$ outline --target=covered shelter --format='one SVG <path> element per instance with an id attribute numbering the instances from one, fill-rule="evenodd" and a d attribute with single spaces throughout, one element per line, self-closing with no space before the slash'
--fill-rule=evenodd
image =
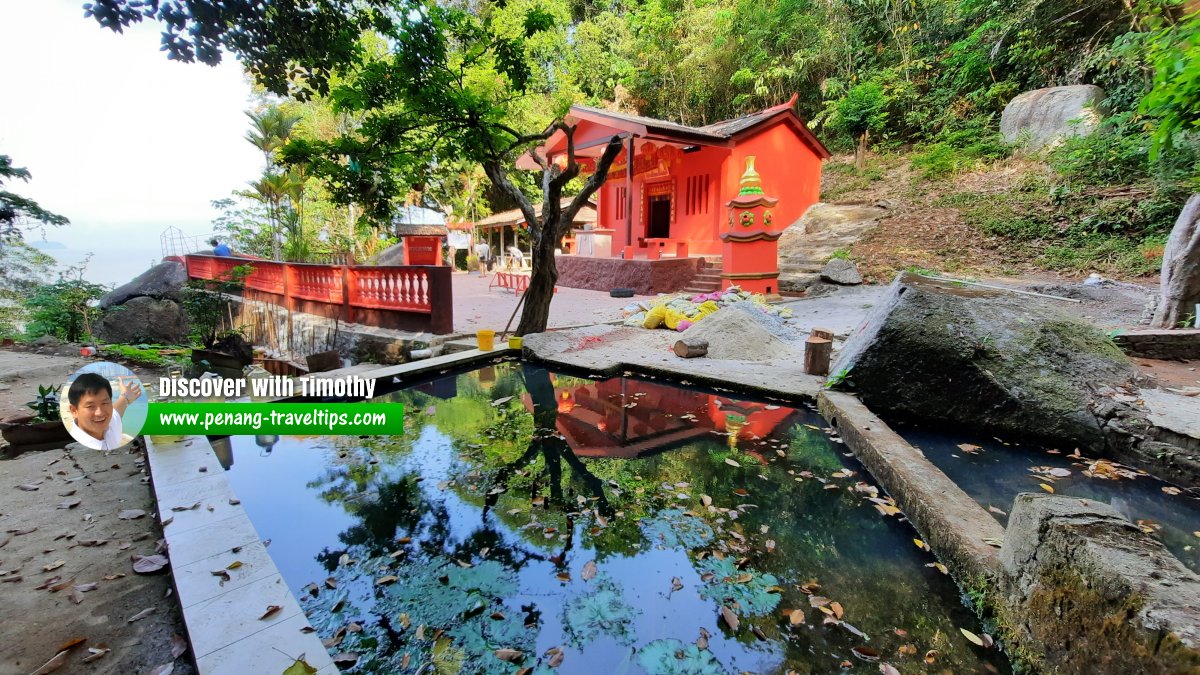
<path id="1" fill-rule="evenodd" d="M 481 235 L 491 248 L 495 257 L 499 259 L 502 265 L 506 264 L 509 246 L 518 245 L 518 231 L 528 229 L 528 224 L 520 209 L 513 209 L 493 214 L 480 220 L 477 225 Z M 577 229 L 590 229 L 595 227 L 598 215 L 595 203 L 589 202 L 577 213 L 572 226 Z M 569 234 L 563 241 L 561 247 L 564 253 L 574 253 L 575 239 Z M 564 197 L 560 203 L 565 210 L 574 197 Z M 538 202 L 533 205 L 535 215 L 541 216 L 542 204 Z"/>

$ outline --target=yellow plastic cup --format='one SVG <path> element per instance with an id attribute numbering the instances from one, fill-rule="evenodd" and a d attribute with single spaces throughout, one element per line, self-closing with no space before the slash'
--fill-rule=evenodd
<path id="1" fill-rule="evenodd" d="M 514 336 L 508 338 L 508 344 L 509 348 L 518 350 L 522 348 L 522 337 Z"/>
<path id="2" fill-rule="evenodd" d="M 478 349 L 481 351 L 490 351 L 494 349 L 494 338 L 495 332 L 492 330 L 484 329 L 477 331 L 477 337 Z"/>

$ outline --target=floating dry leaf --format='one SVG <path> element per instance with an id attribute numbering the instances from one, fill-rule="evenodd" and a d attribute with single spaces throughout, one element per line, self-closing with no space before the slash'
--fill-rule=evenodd
<path id="1" fill-rule="evenodd" d="M 731 458 L 725 458 L 725 463 L 731 466 L 737 467 L 741 468 L 741 464 L 735 460 Z"/>
<path id="2" fill-rule="evenodd" d="M 1006 516 L 1007 514 L 1006 512 L 996 507 L 989 505 L 988 507 L 988 511 L 1002 516 Z"/>
<path id="3" fill-rule="evenodd" d="M 562 582 L 570 582 L 571 578 L 570 574 L 567 572 L 561 572 L 556 575 L 557 579 Z"/>
<path id="4" fill-rule="evenodd" d="M 597 575 L 598 569 L 595 561 L 588 561 L 583 567 L 581 574 L 582 580 L 587 581 L 593 578 Z"/>
<path id="5" fill-rule="evenodd" d="M 353 652 L 344 652 L 333 655 L 331 658 L 334 664 L 341 668 L 349 668 L 354 666 L 360 658 L 360 654 Z"/>
<path id="6" fill-rule="evenodd" d="M 924 541 L 918 538 L 915 538 L 912 540 L 917 547 L 922 550 L 928 551 L 929 547 Z"/>
<path id="7" fill-rule="evenodd" d="M 856 646 L 851 648 L 851 651 L 854 656 L 862 660 L 870 662 L 878 661 L 881 655 L 875 650 L 866 646 Z"/>
<path id="8" fill-rule="evenodd" d="M 264 613 L 257 619 L 261 620 L 265 620 L 273 616 L 280 611 L 281 611 L 282 607 L 277 605 L 271 605 L 266 608 Z"/>
<path id="9" fill-rule="evenodd" d="M 398 580 L 398 576 L 394 575 L 386 575 L 376 580 L 375 584 L 378 586 L 387 585 L 395 582 Z"/>
<path id="10" fill-rule="evenodd" d="M 882 675 L 901 675 L 900 671 L 896 668 L 890 664 L 886 663 L 879 664 L 879 669 Z"/>
<path id="11" fill-rule="evenodd" d="M 1182 491 L 1178 488 L 1173 486 L 1165 486 L 1161 488 L 1163 492 L 1169 495 L 1175 496 L 1181 494 Z"/>
<path id="12" fill-rule="evenodd" d="M 722 605 L 720 609 L 720 617 L 730 629 L 732 631 L 736 633 L 739 626 L 739 620 L 737 616 L 729 607 Z"/>
<path id="13" fill-rule="evenodd" d="M 1049 485 L 1044 483 L 1040 483 L 1039 486 L 1044 490 L 1049 493 L 1053 493 L 1055 492 L 1054 488 Z"/>
<path id="14" fill-rule="evenodd" d="M 822 596 L 816 596 L 814 595 L 809 598 L 811 606 L 815 608 L 823 607 L 831 603 L 829 599 Z"/>
<path id="15" fill-rule="evenodd" d="M 672 583 L 671 592 L 676 592 L 682 590 L 684 586 L 681 579 L 678 577 L 672 577 Z"/>
<path id="16" fill-rule="evenodd" d="M 977 454 L 982 448 L 981 446 L 973 444 L 966 443 L 962 443 L 957 446 L 960 450 L 969 454 Z"/>
<path id="17" fill-rule="evenodd" d="M 790 625 L 796 625 L 805 623 L 805 617 L 804 612 L 800 609 L 791 609 L 784 612 L 787 617 Z"/>
<path id="18" fill-rule="evenodd" d="M 701 495 L 700 497 L 702 504 L 706 507 L 712 506 L 712 498 L 707 495 Z"/>
<path id="19" fill-rule="evenodd" d="M 745 497 L 749 496 L 749 492 L 744 489 L 739 488 L 732 490 L 734 494 L 741 497 Z"/>
<path id="20" fill-rule="evenodd" d="M 964 628 L 960 628 L 960 632 L 970 641 L 978 646 L 982 647 L 985 646 L 983 639 L 979 636 L 969 631 Z"/>
<path id="21" fill-rule="evenodd" d="M 512 663 L 517 663 L 523 659 L 523 653 L 518 650 L 507 648 L 494 650 L 494 656 L 500 660 Z"/>
<path id="22" fill-rule="evenodd" d="M 940 653 L 937 649 L 930 649 L 925 653 L 924 658 L 925 663 L 931 665 L 935 663 Z"/>
<path id="23" fill-rule="evenodd" d="M 565 658 L 565 654 L 561 648 L 557 647 L 552 647 L 543 655 L 549 657 L 548 665 L 552 668 L 557 668 L 562 664 Z"/>
<path id="24" fill-rule="evenodd" d="M 838 602 L 831 602 L 829 607 L 833 612 L 835 617 L 840 620 L 843 616 L 844 612 L 842 605 Z"/>
<path id="25" fill-rule="evenodd" d="M 898 653 L 905 656 L 911 656 L 917 654 L 917 649 L 915 645 L 910 643 L 902 645 L 898 648 Z"/>

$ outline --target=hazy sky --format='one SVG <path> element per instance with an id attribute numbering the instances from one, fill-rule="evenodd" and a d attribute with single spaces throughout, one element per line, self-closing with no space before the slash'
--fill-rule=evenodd
<path id="1" fill-rule="evenodd" d="M 70 218 L 71 226 L 48 230 L 45 239 L 66 244 L 71 261 L 88 251 L 96 253 L 89 277 L 102 282 L 123 282 L 144 269 L 159 252 L 159 234 L 170 224 L 192 233 L 208 233 L 214 212 L 209 203 L 241 188 L 261 171 L 262 155 L 243 139 L 248 123 L 242 112 L 250 106 L 250 88 L 236 62 L 229 58 L 217 68 L 169 61 L 159 49 L 160 28 L 145 23 L 118 35 L 83 17 L 82 0 L 0 0 L 0 151 L 34 174 L 31 183 L 12 183 L 8 189 L 37 200 L 42 207 Z"/>

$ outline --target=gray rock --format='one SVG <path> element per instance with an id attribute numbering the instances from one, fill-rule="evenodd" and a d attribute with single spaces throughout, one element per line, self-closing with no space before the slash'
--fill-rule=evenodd
<path id="1" fill-rule="evenodd" d="M 130 299 L 120 306 L 109 309 L 95 327 L 96 336 L 104 342 L 132 344 L 145 343 L 172 345 L 184 343 L 188 335 L 187 318 L 179 303 L 172 300 L 140 296 Z"/>
<path id="2" fill-rule="evenodd" d="M 1023 493 L 1015 499 L 1001 550 L 1003 607 L 1000 623 L 1011 630 L 1009 652 L 1036 658 L 1043 669 L 1068 673 L 1142 673 L 1195 672 L 1200 666 L 1200 577 L 1183 566 L 1161 543 L 1128 521 L 1110 505 L 1079 498 Z"/>
<path id="3" fill-rule="evenodd" d="M 1093 85 L 1074 85 L 1040 89 L 1024 92 L 1011 100 L 1002 113 L 1000 131 L 1008 143 L 1020 143 L 1026 148 L 1035 150 L 1060 143 L 1063 139 L 1073 136 L 1086 136 L 1094 130 L 1104 115 L 1099 105 L 1105 98 L 1105 90 Z"/>
<path id="4" fill-rule="evenodd" d="M 403 257 L 404 247 L 401 242 L 386 249 L 379 253 L 372 259 L 371 264 L 379 266 L 404 265 Z"/>
<path id="5" fill-rule="evenodd" d="M 864 402 L 873 410 L 1020 437 L 1032 437 L 1056 444 L 1085 446 L 1098 452 L 1106 446 L 1101 422 L 1089 409 L 1095 387 L 1124 386 L 1136 373 L 1122 352 L 1098 330 L 1034 299 L 1001 291 L 945 283 L 906 273 L 899 275 L 862 327 L 848 340 L 831 372 L 851 369 L 848 377 Z"/>
<path id="6" fill-rule="evenodd" d="M 854 263 L 848 260 L 841 258 L 831 258 L 820 272 L 821 279 L 830 282 L 842 285 L 857 285 L 861 284 L 863 280 Z"/>
<path id="7" fill-rule="evenodd" d="M 57 346 L 63 343 L 58 338 L 52 335 L 43 335 L 36 339 L 33 344 L 36 346 L 41 347 Z"/>
<path id="8" fill-rule="evenodd" d="M 132 280 L 108 293 L 99 300 L 99 308 L 106 309 L 120 305 L 133 298 L 140 297 L 179 300 L 181 290 L 187 280 L 186 267 L 175 261 L 164 261 L 152 267 Z"/>

